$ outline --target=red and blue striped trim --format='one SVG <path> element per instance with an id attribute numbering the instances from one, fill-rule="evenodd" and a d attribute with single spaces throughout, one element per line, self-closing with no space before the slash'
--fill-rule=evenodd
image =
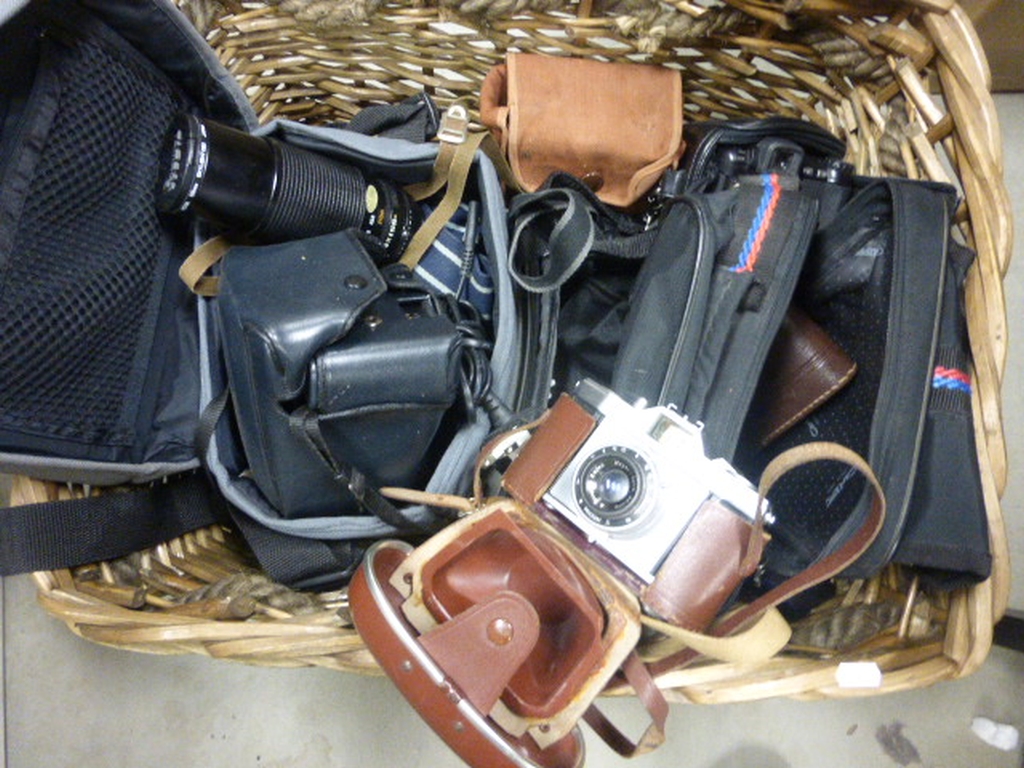
<path id="1" fill-rule="evenodd" d="M 736 273 L 752 272 L 759 257 L 767 233 L 771 226 L 782 191 L 777 174 L 763 174 L 761 178 L 763 186 L 763 192 L 759 206 L 746 238 L 737 263 L 729 269 Z"/>
<path id="2" fill-rule="evenodd" d="M 971 377 L 964 371 L 954 368 L 949 368 L 942 366 L 936 366 L 933 373 L 932 387 L 936 389 L 945 389 L 958 391 L 970 394 L 972 390 Z"/>

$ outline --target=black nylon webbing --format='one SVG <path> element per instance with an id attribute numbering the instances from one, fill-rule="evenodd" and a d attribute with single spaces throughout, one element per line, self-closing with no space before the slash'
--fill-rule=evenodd
<path id="1" fill-rule="evenodd" d="M 257 559 L 262 570 L 274 581 L 296 589 L 322 590 L 338 588 L 347 583 L 355 569 L 361 561 L 364 547 L 363 542 L 350 540 L 329 541 L 291 536 L 273 530 L 261 524 L 242 511 L 232 508 L 232 517 L 237 528 L 241 533 Z"/>
<path id="2" fill-rule="evenodd" d="M 200 472 L 177 476 L 155 485 L 128 491 L 119 491 L 81 499 L 54 501 L 0 509 L 0 576 L 69 567 L 113 559 L 169 541 L 185 533 L 225 520 L 227 516 L 225 503 Z"/>

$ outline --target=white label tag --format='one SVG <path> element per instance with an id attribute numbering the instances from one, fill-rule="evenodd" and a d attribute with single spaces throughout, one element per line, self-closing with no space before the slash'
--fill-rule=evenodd
<path id="1" fill-rule="evenodd" d="M 836 669 L 836 681 L 841 688 L 880 688 L 882 683 L 882 672 L 875 662 L 841 662 Z"/>

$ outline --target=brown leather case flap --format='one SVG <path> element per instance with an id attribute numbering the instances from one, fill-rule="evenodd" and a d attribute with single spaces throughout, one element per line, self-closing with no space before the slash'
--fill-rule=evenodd
<path id="1" fill-rule="evenodd" d="M 675 165 L 683 153 L 683 96 L 681 72 L 654 65 L 600 62 L 595 60 L 530 54 L 509 54 L 505 64 L 494 68 L 484 82 L 481 94 L 481 118 L 495 133 L 521 186 L 528 191 L 536 190 L 556 171 L 568 172 L 584 180 L 606 203 L 626 207 L 640 199 L 658 180 L 665 169 Z"/>
<path id="2" fill-rule="evenodd" d="M 527 764 L 539 768 L 581 768 L 584 756 L 582 735 L 578 727 L 542 747 L 529 734 L 514 736 L 502 730 L 477 708 L 477 718 L 468 717 L 467 698 L 476 707 L 476 701 L 492 698 L 472 677 L 471 670 L 463 669 L 457 650 L 447 649 L 449 638 L 433 634 L 431 640 L 419 637 L 417 631 L 404 617 L 401 608 L 406 590 L 393 587 L 392 578 L 403 562 L 410 548 L 403 543 L 384 541 L 372 547 L 352 580 L 349 591 L 352 613 L 361 637 L 374 657 L 421 717 L 468 765 L 480 768 L 519 768 Z M 508 647 L 493 630 L 495 620 L 510 617 L 520 625 L 516 612 L 530 624 L 529 611 L 518 597 L 511 600 L 520 606 L 507 611 L 506 594 L 500 594 L 464 619 L 457 631 L 473 635 L 491 651 L 498 653 Z M 496 679 L 500 679 L 516 659 L 501 660 Z M 446 675 L 445 668 L 459 671 L 457 678 L 448 676 L 439 684 L 438 675 Z M 443 661 L 434 664 L 430 657 L 435 655 Z M 457 691 L 464 685 L 468 685 L 471 691 Z M 510 655 L 518 655 L 514 647 Z M 526 636 L 524 646 L 531 642 Z"/>
<path id="3" fill-rule="evenodd" d="M 502 485 L 512 496 L 527 505 L 536 504 L 587 439 L 597 424 L 595 418 L 570 396 L 562 394 L 549 411 L 530 439 L 502 478 Z"/>
<path id="4" fill-rule="evenodd" d="M 496 595 L 510 593 L 521 596 L 538 614 L 538 633 L 533 648 L 510 679 L 505 696 L 510 708 L 526 717 L 551 718 L 564 708 L 602 657 L 603 613 L 589 583 L 553 542 L 519 527 L 506 515 L 496 511 L 425 562 L 422 571 L 423 600 L 436 621 L 450 623 L 463 614 L 494 599 Z M 464 653 L 460 664 L 469 664 L 472 656 Z M 521 632 L 513 624 L 508 628 L 513 637 Z"/>
<path id="5" fill-rule="evenodd" d="M 401 608 L 405 618 L 426 638 L 470 611 L 515 593 L 533 607 L 538 625 L 532 647 L 518 668 L 508 671 L 507 686 L 488 714 L 506 732 L 516 737 L 527 733 L 544 748 L 567 736 L 640 638 L 639 601 L 522 505 L 504 498 L 451 525 L 411 553 L 391 577 L 390 583 L 409 595 Z M 487 659 L 486 654 L 446 658 L 436 659 L 449 674 L 455 661 L 464 667 Z M 499 623 L 485 627 L 498 632 L 516 629 Z M 486 703 L 495 692 L 482 689 L 477 698 Z M 474 677 L 469 668 L 453 673 L 458 677 Z M 491 670 L 478 669 L 478 673 L 486 678 Z M 477 627 L 467 621 L 471 633 Z"/>
<path id="6" fill-rule="evenodd" d="M 655 581 L 645 589 L 642 599 L 647 608 L 671 623 L 689 630 L 702 631 L 713 621 L 728 598 L 751 572 L 744 567 L 745 556 L 751 541 L 752 524 L 718 500 L 709 500 L 702 505 L 658 572 Z"/>

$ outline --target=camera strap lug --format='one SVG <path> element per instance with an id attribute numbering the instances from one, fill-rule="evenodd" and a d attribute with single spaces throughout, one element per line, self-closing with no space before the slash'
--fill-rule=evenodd
<path id="1" fill-rule="evenodd" d="M 443 143 L 454 144 L 461 144 L 465 142 L 469 133 L 469 112 L 465 105 L 459 102 L 455 102 L 447 109 L 442 117 L 440 126 L 437 133 L 438 140 Z"/>

